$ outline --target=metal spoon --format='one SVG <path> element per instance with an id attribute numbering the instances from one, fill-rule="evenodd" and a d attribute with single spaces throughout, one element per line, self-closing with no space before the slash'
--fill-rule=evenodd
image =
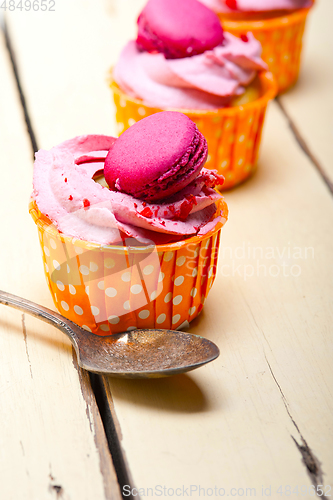
<path id="1" fill-rule="evenodd" d="M 163 377 L 186 372 L 199 367 L 219 357 L 219 349 L 214 343 L 197 335 L 178 331 L 153 329 L 143 330 L 138 330 L 106 336 L 98 336 L 83 329 L 63 316 L 49 309 L 27 300 L 0 290 L 0 303 L 10 306 L 28 313 L 56 327 L 68 336 L 74 347 L 79 365 L 83 368 L 92 372 L 127 378 L 144 378 Z"/>

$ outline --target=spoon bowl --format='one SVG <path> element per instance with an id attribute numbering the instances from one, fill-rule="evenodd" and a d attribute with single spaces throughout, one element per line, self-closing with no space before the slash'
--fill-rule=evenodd
<path id="1" fill-rule="evenodd" d="M 214 343 L 200 336 L 179 331 L 156 329 L 134 330 L 108 336 L 99 336 L 87 331 L 58 313 L 35 303 L 0 290 L 0 303 L 10 306 L 28 313 L 54 326 L 66 334 L 73 344 L 77 357 L 78 363 L 82 368 L 95 373 L 128 378 L 158 378 L 183 373 L 199 367 L 219 357 L 219 349 Z"/>

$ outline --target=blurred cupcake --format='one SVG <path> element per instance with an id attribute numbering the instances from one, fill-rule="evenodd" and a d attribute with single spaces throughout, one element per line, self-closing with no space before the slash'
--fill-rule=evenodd
<path id="1" fill-rule="evenodd" d="M 242 37 L 250 31 L 261 42 L 263 50 L 262 55 L 263 60 L 267 63 L 277 82 L 280 93 L 286 90 L 296 82 L 299 74 L 303 35 L 307 16 L 315 0 L 201 0 L 201 2 L 216 12 L 222 22 L 224 29 L 238 37 Z"/>
<path id="2" fill-rule="evenodd" d="M 105 335 L 140 328 L 174 329 L 184 327 L 199 314 L 215 278 L 221 229 L 227 219 L 228 210 L 223 198 L 214 188 L 215 184 L 223 182 L 216 172 L 203 168 L 207 155 L 207 142 L 191 120 L 181 113 L 165 112 L 143 120 L 118 139 L 104 136 L 81 136 L 65 142 L 47 151 L 42 150 L 37 153 L 34 171 L 34 188 L 30 205 L 30 212 L 38 228 L 46 278 L 55 304 L 59 312 L 85 329 L 100 335 Z"/>
<path id="3" fill-rule="evenodd" d="M 209 150 L 207 167 L 216 170 L 225 177 L 225 183 L 218 188 L 225 189 L 232 187 L 248 178 L 255 169 L 265 113 L 268 101 L 274 97 L 276 89 L 272 75 L 266 71 L 267 67 L 260 57 L 261 45 L 250 33 L 241 39 L 224 32 L 216 14 L 196 0 L 149 0 L 138 19 L 138 36 L 136 41 L 130 41 L 123 50 L 117 64 L 111 73 L 110 84 L 114 97 L 119 134 L 142 118 L 165 109 L 180 110 L 193 120 L 207 139 Z"/>

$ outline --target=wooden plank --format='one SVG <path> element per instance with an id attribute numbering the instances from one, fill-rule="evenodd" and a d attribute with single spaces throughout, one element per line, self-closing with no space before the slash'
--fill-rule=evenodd
<path id="1" fill-rule="evenodd" d="M 89 133 L 102 133 L 117 136 L 114 121 L 114 109 L 110 91 L 106 82 L 109 68 L 115 64 L 119 52 L 129 37 L 133 37 L 135 32 L 135 19 L 145 0 L 128 0 L 123 2 L 116 0 L 106 2 L 102 1 L 56 0 L 56 12 L 7 12 L 8 25 L 12 32 L 23 85 L 26 90 L 33 124 L 39 146 L 47 149 L 69 137 Z"/>
<path id="2" fill-rule="evenodd" d="M 256 488 L 256 496 L 280 497 L 277 492 L 279 486 L 288 495 L 288 485 L 299 488 L 299 497 L 311 498 L 310 484 L 332 484 L 332 401 L 331 394 L 332 310 L 329 303 L 332 279 L 329 258 L 332 248 L 331 230 L 333 217 L 330 197 L 322 180 L 297 143 L 281 110 L 274 103 L 269 110 L 258 173 L 249 182 L 226 195 L 230 208 L 230 219 L 223 233 L 218 276 L 203 313 L 191 326 L 191 331 L 207 336 L 220 346 L 222 355 L 216 362 L 188 375 L 163 380 L 133 381 L 104 379 L 114 417 L 118 419 L 122 435 L 122 442 L 135 484 L 153 497 L 148 489 L 160 485 L 169 488 L 189 488 L 191 484 L 205 488 L 223 488 L 232 496 L 231 488 Z M 73 0 L 56 20 L 47 18 L 41 27 L 31 18 L 36 40 L 24 37 L 24 26 L 19 17 L 11 18 L 11 27 L 26 93 L 39 140 L 46 147 L 71 136 L 87 132 L 113 133 L 109 121 L 112 108 L 103 82 L 104 72 L 115 60 L 123 43 L 133 35 L 135 18 L 140 6 L 133 0 L 105 4 L 85 2 L 79 12 Z M 53 72 L 54 78 L 51 91 L 49 80 L 41 73 L 33 75 L 31 69 L 33 58 L 41 61 L 45 74 Z M 66 89 L 77 89 L 71 94 L 72 112 L 68 111 L 69 93 L 58 91 L 62 84 L 57 72 L 66 67 Z M 302 459 L 319 460 L 311 476 Z M 87 26 L 98 26 L 98 36 L 86 38 Z M 95 70 L 78 79 L 78 70 L 85 65 Z M 72 26 L 79 21 L 79 28 L 73 43 Z M 63 36 L 60 48 L 55 35 L 60 30 Z M 44 46 L 36 46 L 39 35 L 43 34 Z M 112 11 L 104 10 L 106 5 L 114 7 Z M 87 102 L 86 114 L 81 107 Z M 283 276 L 292 271 L 296 276 Z M 191 495 L 198 499 L 198 490 Z M 45 117 L 45 108 L 51 112 Z"/>
<path id="3" fill-rule="evenodd" d="M 87 374 L 78 369 L 73 358 L 72 348 L 64 335 L 47 325 L 29 316 L 0 305 L 0 418 L 1 422 L 0 439 L 1 498 L 10 500 L 23 499 L 31 500 L 60 498 L 78 500 L 91 498 L 103 500 L 121 498 L 115 472 L 113 468 L 103 428 Z M 2 169 L 2 181 L 0 186 L 2 215 L 0 222 L 1 241 L 0 256 L 1 289 L 30 299 L 52 308 L 51 300 L 46 292 L 36 229 L 28 213 L 28 203 L 31 190 L 32 168 L 32 152 L 18 95 L 3 37 L 0 30 L 0 66 L 1 82 L 0 105 L 0 154 Z"/>
<path id="4" fill-rule="evenodd" d="M 308 17 L 304 41 L 303 58 L 299 80 L 296 86 L 288 92 L 282 95 L 280 99 L 287 113 L 315 159 L 333 182 L 333 166 L 332 162 L 333 148 L 332 140 L 333 132 L 333 105 L 332 92 L 333 70 L 333 38 L 331 32 L 331 21 L 333 17 L 333 4 L 331 0 L 319 0 Z"/>
<path id="5" fill-rule="evenodd" d="M 259 170 L 254 178 L 245 185 L 226 195 L 230 208 L 230 219 L 223 232 L 217 279 L 201 315 L 190 328 L 193 333 L 206 335 L 220 346 L 221 356 L 216 362 L 191 374 L 168 380 L 139 382 L 108 380 L 123 434 L 123 442 L 136 486 L 146 489 L 160 484 L 174 489 L 193 484 L 206 489 L 217 485 L 231 494 L 231 488 L 255 488 L 259 497 L 262 487 L 271 488 L 273 498 L 279 498 L 278 487 L 304 487 L 308 493 L 304 498 L 311 498 L 308 487 L 314 483 L 333 485 L 332 423 L 332 269 L 329 263 L 332 252 L 332 200 L 321 180 L 290 134 L 287 123 L 275 104 L 269 111 Z M 307 444 L 321 466 L 316 475 L 309 478 L 293 438 L 301 445 Z"/>

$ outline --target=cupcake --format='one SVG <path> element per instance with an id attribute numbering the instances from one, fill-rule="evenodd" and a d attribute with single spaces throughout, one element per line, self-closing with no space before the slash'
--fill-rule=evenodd
<path id="1" fill-rule="evenodd" d="M 215 169 L 224 176 L 225 182 L 218 189 L 227 189 L 247 179 L 255 169 L 267 103 L 275 94 L 275 85 L 272 75 L 266 71 L 267 67 L 260 57 L 261 49 L 260 43 L 250 34 L 240 39 L 224 31 L 216 14 L 196 0 L 149 0 L 138 19 L 138 35 L 136 41 L 130 41 L 124 48 L 116 65 L 112 71 L 110 82 L 116 107 L 116 117 L 119 134 L 142 118 L 162 110 L 177 110 L 183 112 L 194 121 L 207 140 L 209 149 L 207 168 Z"/>
<path id="2" fill-rule="evenodd" d="M 228 210 L 222 196 L 213 188 L 224 181 L 217 173 L 204 167 L 207 156 L 207 142 L 193 122 L 183 114 L 175 112 L 163 112 L 144 119 L 124 133 L 119 139 L 97 135 L 80 136 L 64 142 L 48 151 L 42 149 L 36 155 L 30 212 L 38 228 L 46 278 L 55 305 L 61 314 L 88 330 L 99 335 L 128 331 L 137 328 L 177 329 L 186 325 L 200 313 L 215 277 L 221 228 L 227 220 Z"/>
<path id="3" fill-rule="evenodd" d="M 256 39 L 260 41 L 263 49 L 262 58 L 267 63 L 277 82 L 280 93 L 286 90 L 297 81 L 300 66 L 302 42 L 306 19 L 310 9 L 313 5 L 314 0 L 201 0 L 203 4 L 214 10 L 218 15 L 223 24 L 225 30 L 239 37 L 247 36 L 247 32 L 252 32 Z"/>

